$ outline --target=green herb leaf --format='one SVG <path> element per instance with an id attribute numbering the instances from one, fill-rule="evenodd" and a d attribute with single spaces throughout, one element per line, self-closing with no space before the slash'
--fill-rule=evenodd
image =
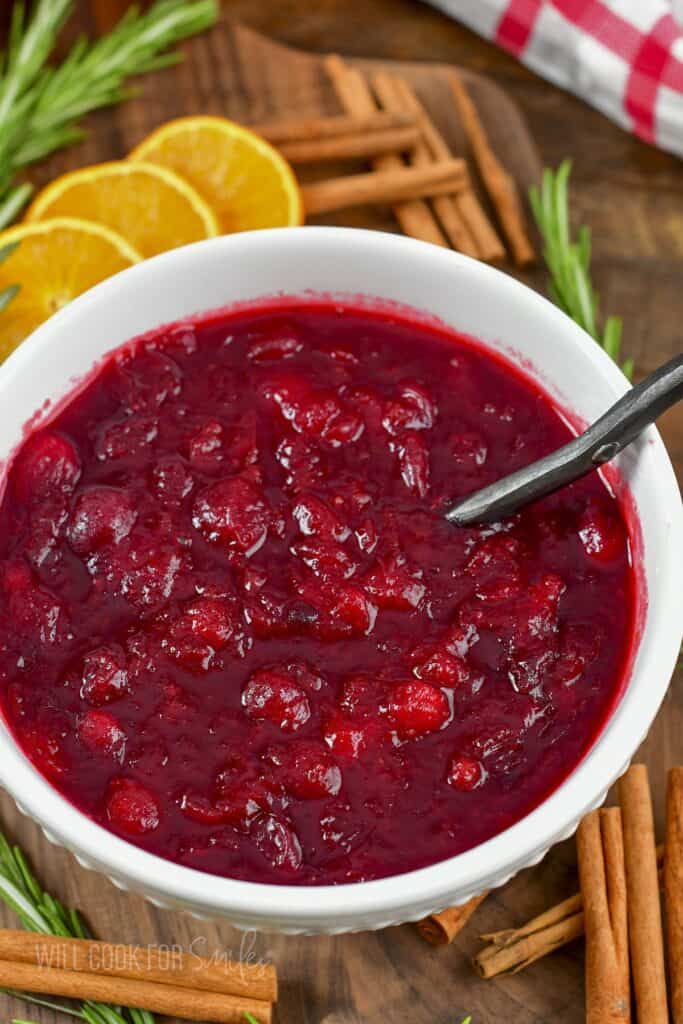
<path id="1" fill-rule="evenodd" d="M 592 284 L 590 275 L 591 253 L 591 240 L 589 227 L 582 226 L 578 229 L 576 242 L 572 240 L 571 233 L 568 184 L 571 171 L 571 162 L 566 160 L 555 170 L 545 168 L 540 186 L 531 186 L 529 197 L 533 213 L 544 243 L 544 258 L 551 276 L 549 290 L 553 301 L 558 305 L 599 343 L 613 360 L 618 363 L 621 343 L 622 321 L 619 317 L 609 316 L 601 329 L 599 325 L 599 298 Z M 621 364 L 622 372 L 630 379 L 633 372 L 633 361 L 629 359 Z"/>

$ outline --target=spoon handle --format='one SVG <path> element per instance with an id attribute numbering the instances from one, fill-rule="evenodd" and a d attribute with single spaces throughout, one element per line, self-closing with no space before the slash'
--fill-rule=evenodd
<path id="1" fill-rule="evenodd" d="M 613 458 L 666 410 L 683 397 L 683 354 L 679 354 L 630 390 L 582 434 L 554 452 L 449 506 L 444 514 L 450 522 L 461 526 L 498 521 L 512 514 L 525 505 L 563 487 Z"/>

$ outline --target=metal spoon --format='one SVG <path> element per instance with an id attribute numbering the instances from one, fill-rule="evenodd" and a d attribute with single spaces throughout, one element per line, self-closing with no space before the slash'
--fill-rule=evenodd
<path id="1" fill-rule="evenodd" d="M 679 354 L 630 390 L 581 435 L 549 455 L 450 505 L 445 512 L 446 519 L 458 526 L 495 522 L 511 515 L 527 504 L 557 490 L 590 472 L 613 458 L 668 408 L 683 398 L 683 354 Z"/>

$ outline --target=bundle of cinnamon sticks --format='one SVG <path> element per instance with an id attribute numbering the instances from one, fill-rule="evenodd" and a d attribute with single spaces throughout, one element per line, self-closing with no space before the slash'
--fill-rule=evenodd
<path id="1" fill-rule="evenodd" d="M 518 971 L 573 940 L 586 936 L 586 1007 L 588 1024 L 630 1020 L 632 980 L 639 1020 L 651 1024 L 667 1024 L 669 1003 L 674 1024 L 683 1023 L 683 767 L 674 767 L 668 774 L 665 843 L 657 847 L 648 774 L 645 765 L 633 765 L 619 783 L 620 806 L 594 811 L 583 820 L 576 834 L 581 891 L 520 927 L 481 936 L 489 943 L 474 957 L 474 967 L 484 979 Z M 485 897 L 486 893 L 464 905 L 429 917 L 418 926 L 423 937 L 438 945 L 452 941 Z M 660 907 L 660 887 L 664 894 L 665 927 Z M 665 950 L 668 967 L 668 1001 Z"/>
<path id="2" fill-rule="evenodd" d="M 475 258 L 496 263 L 507 256 L 504 242 L 476 194 L 469 166 L 462 155 L 455 155 L 407 80 L 383 71 L 367 79 L 360 70 L 345 63 L 339 56 L 330 55 L 324 65 L 344 113 L 334 116 L 262 123 L 251 126 L 294 164 L 323 162 L 329 160 L 366 158 L 371 161 L 372 171 L 323 180 L 301 187 L 306 214 L 319 214 L 365 204 L 391 204 L 402 231 L 412 237 L 453 248 Z M 522 266 L 532 262 L 535 254 L 527 232 L 523 207 L 514 182 L 493 151 L 476 108 L 458 74 L 454 70 L 447 76 L 454 112 L 462 124 L 474 164 L 515 264 Z"/>
<path id="3" fill-rule="evenodd" d="M 189 953 L 30 933 L 7 929 L 0 931 L 0 987 L 83 1000 L 91 1000 L 142 1009 L 190 1020 L 218 1022 L 222 1024 L 243 1024 L 247 1013 L 261 1024 L 271 1024 L 273 1003 L 277 1000 L 277 975 L 273 966 L 202 957 Z"/>

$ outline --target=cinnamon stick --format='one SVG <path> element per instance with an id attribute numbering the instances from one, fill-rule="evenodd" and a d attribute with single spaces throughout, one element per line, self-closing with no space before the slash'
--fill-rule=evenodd
<path id="1" fill-rule="evenodd" d="M 310 163 L 338 159 L 347 159 L 373 157 L 384 154 L 407 152 L 419 142 L 421 132 L 415 127 L 405 127 L 384 131 L 364 132 L 344 135 L 325 139 L 302 139 L 281 143 L 278 147 L 281 154 L 292 163 Z"/>
<path id="2" fill-rule="evenodd" d="M 664 893 L 669 979 L 671 998 L 671 1013 L 673 1024 L 683 1024 L 683 767 L 675 767 L 668 772 L 666 811 L 666 830 L 664 878 Z"/>
<path id="3" fill-rule="evenodd" d="M 271 1002 L 277 1001 L 277 973 L 272 965 L 251 964 L 213 958 L 203 958 L 193 953 L 39 934 L 10 929 L 0 929 L 0 960 L 34 965 L 40 968 L 50 967 L 86 973 L 93 972 L 115 978 L 123 978 L 240 996 Z"/>
<path id="4" fill-rule="evenodd" d="M 308 214 L 325 213 L 352 206 L 399 202 L 403 200 L 427 196 L 450 194 L 466 187 L 467 181 L 466 169 L 463 160 L 453 160 L 420 168 L 411 168 L 403 166 L 399 169 L 383 172 L 344 176 L 303 186 L 301 190 L 305 209 Z"/>
<path id="5" fill-rule="evenodd" d="M 272 1016 L 271 1003 L 241 996 L 195 990 L 147 981 L 111 977 L 103 974 L 67 970 L 0 960 L 0 987 L 83 1000 L 92 1000 L 142 1009 L 175 1017 L 201 1021 L 214 1021 L 220 1024 L 241 1024 L 246 1013 L 250 1013 L 262 1024 L 270 1024 Z"/>
<path id="6" fill-rule="evenodd" d="M 653 811 L 647 769 L 643 764 L 632 765 L 619 782 L 619 791 L 623 820 L 631 956 L 636 1002 L 639 1020 L 648 1024 L 667 1024 L 668 1019 L 662 927 L 655 847 Z"/>
<path id="7" fill-rule="evenodd" d="M 584 935 L 583 900 L 581 894 L 576 894 L 549 909 L 518 928 L 512 928 L 481 935 L 482 940 L 489 943 L 474 957 L 473 964 L 478 973 L 485 978 L 491 978 L 504 973 L 515 973 L 572 941 Z M 664 862 L 664 845 L 656 847 L 658 864 Z"/>
<path id="8" fill-rule="evenodd" d="M 467 923 L 477 908 L 487 896 L 489 892 L 484 892 L 459 906 L 446 908 L 443 912 L 430 915 L 417 924 L 418 930 L 422 937 L 432 944 L 437 945 L 443 945 L 451 943 Z"/>
<path id="9" fill-rule="evenodd" d="M 452 246 L 458 250 L 476 258 L 479 252 L 470 233 L 464 224 L 458 211 L 454 196 L 441 196 L 433 199 L 431 204 Z M 404 100 L 400 92 L 399 79 L 382 70 L 373 77 L 373 86 L 376 94 L 384 109 L 391 112 L 398 113 L 404 110 Z M 410 163 L 414 166 L 428 166 L 434 162 L 425 141 L 420 140 L 412 149 L 408 157 Z"/>
<path id="10" fill-rule="evenodd" d="M 621 811 L 618 807 L 591 812 L 582 820 L 577 831 L 578 866 L 583 898 L 586 941 L 586 1024 L 608 1024 L 630 1020 L 630 984 L 628 950 L 628 918 Z"/>
<path id="11" fill-rule="evenodd" d="M 501 226 L 508 240 L 516 265 L 523 266 L 534 261 L 535 254 L 527 233 L 521 202 L 513 179 L 500 162 L 491 147 L 475 106 L 455 70 L 450 70 L 449 82 L 460 117 L 483 182 L 498 214 Z"/>
<path id="12" fill-rule="evenodd" d="M 453 204 L 462 226 L 471 239 L 478 258 L 488 262 L 500 261 L 506 256 L 502 242 L 477 198 L 474 191 L 471 187 L 453 198 Z M 396 82 L 397 92 L 403 102 L 403 110 L 412 112 L 418 118 L 424 141 L 432 158 L 437 161 L 451 158 L 452 154 L 450 148 L 407 81 L 399 78 Z M 474 255 L 466 248 L 459 248 L 467 254 Z"/>
<path id="13" fill-rule="evenodd" d="M 493 940 L 491 944 L 480 951 L 473 959 L 473 966 L 481 977 L 489 979 L 505 973 L 517 973 L 533 963 L 583 935 L 584 931 L 584 914 L 579 912 L 545 925 L 542 929 L 517 936 L 499 944 L 496 940 L 497 933 L 481 936 L 485 940 Z"/>
<path id="14" fill-rule="evenodd" d="M 249 125 L 250 129 L 275 145 L 288 142 L 312 139 L 325 139 L 348 135 L 387 131 L 416 126 L 416 118 L 406 113 L 398 115 L 379 110 L 363 116 L 337 115 L 322 117 L 296 118 L 254 123 Z"/>
<path id="15" fill-rule="evenodd" d="M 330 55 L 325 59 L 324 66 L 342 106 L 348 114 L 363 117 L 372 116 L 377 113 L 377 107 L 367 84 L 361 73 L 350 67 L 337 55 Z M 414 198 L 393 204 L 393 212 L 403 232 L 410 236 L 442 246 L 447 247 L 448 243 L 428 206 L 423 200 Z M 375 158 L 372 163 L 373 169 L 378 172 L 389 172 L 397 170 L 405 166 L 401 157 L 395 154 L 387 154 Z"/>

